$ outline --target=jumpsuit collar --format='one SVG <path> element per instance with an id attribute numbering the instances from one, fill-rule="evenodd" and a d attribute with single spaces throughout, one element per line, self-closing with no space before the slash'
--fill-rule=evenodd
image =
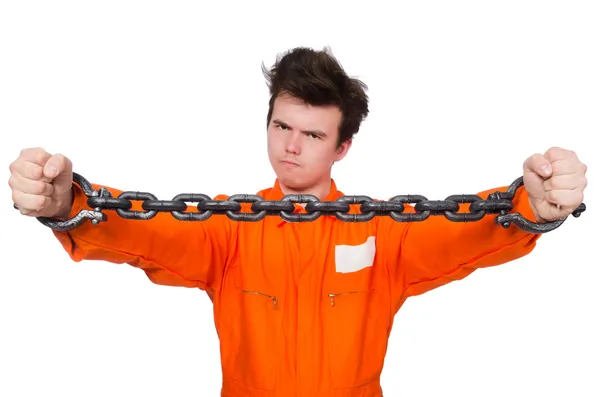
<path id="1" fill-rule="evenodd" d="M 265 196 L 264 196 L 266 200 L 281 200 L 284 196 L 283 192 L 282 192 L 279 180 L 275 179 L 273 186 L 265 192 Z M 338 189 L 334 179 L 331 179 L 331 185 L 329 193 L 321 201 L 334 201 L 338 198 L 343 195 Z M 298 213 L 304 211 L 303 207 L 295 203 L 295 209 L 294 213 Z M 279 217 L 277 225 L 279 226 L 287 222 L 283 218 Z M 325 216 L 334 216 L 332 215 L 322 215 Z"/>

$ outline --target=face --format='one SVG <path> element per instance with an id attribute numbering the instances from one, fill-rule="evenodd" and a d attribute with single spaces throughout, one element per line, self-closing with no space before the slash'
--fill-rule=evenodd
<path id="1" fill-rule="evenodd" d="M 315 107 L 306 104 L 296 98 L 288 96 L 280 96 L 275 100 L 271 119 L 268 128 L 268 153 L 270 162 L 285 193 L 308 193 L 315 194 L 325 189 L 324 195 L 329 192 L 331 169 L 334 163 L 344 158 L 351 145 L 351 141 L 345 142 L 338 148 L 337 143 L 339 134 L 338 130 L 342 115 L 340 109 L 334 106 L 325 106 Z"/>

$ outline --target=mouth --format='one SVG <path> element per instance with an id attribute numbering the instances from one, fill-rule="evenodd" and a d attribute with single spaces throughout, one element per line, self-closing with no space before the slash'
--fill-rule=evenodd
<path id="1" fill-rule="evenodd" d="M 283 160 L 282 163 L 286 165 L 294 166 L 298 166 L 300 165 L 296 163 L 288 160 Z"/>

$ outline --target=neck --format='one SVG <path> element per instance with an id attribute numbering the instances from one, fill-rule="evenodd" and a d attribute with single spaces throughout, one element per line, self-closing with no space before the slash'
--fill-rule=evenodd
<path id="1" fill-rule="evenodd" d="M 331 189 L 332 182 L 330 177 L 323 179 L 323 181 L 311 186 L 304 188 L 299 189 L 288 186 L 284 184 L 280 183 L 281 190 L 284 195 L 295 194 L 305 194 L 312 195 L 316 196 L 319 200 L 322 200 L 330 193 Z"/>

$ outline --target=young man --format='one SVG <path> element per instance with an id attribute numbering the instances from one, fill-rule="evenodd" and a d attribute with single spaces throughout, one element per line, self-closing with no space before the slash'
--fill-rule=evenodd
<path id="1" fill-rule="evenodd" d="M 333 216 L 323 216 L 312 222 L 291 223 L 272 215 L 259 222 L 235 222 L 220 214 L 199 222 L 178 221 L 168 213 L 159 213 L 154 219 L 141 221 L 129 220 L 110 214 L 108 221 L 95 226 L 88 222 L 67 232 L 53 232 L 73 261 L 89 259 L 128 264 L 142 270 L 153 283 L 206 290 L 214 305 L 214 319 L 220 340 L 223 380 L 222 395 L 227 397 L 334 396 L 338 397 L 381 396 L 380 376 L 394 317 L 406 299 L 467 276 L 476 269 L 506 263 L 530 253 L 539 237 L 514 227 L 502 228 L 490 216 L 473 223 L 454 223 L 437 216 L 415 223 L 396 222 L 389 217 L 376 217 L 366 222 L 352 223 L 339 221 Z M 348 77 L 330 53 L 297 47 L 280 58 L 266 74 L 272 95 L 267 119 L 268 155 L 277 177 L 273 186 L 258 193 L 267 200 L 278 200 L 290 193 L 312 194 L 323 200 L 334 200 L 342 195 L 331 177 L 332 164 L 343 159 L 369 110 L 364 84 Z M 524 186 L 516 192 L 513 209 L 532 221 L 545 222 L 568 216 L 583 200 L 586 168 L 573 152 L 554 147 L 545 153 L 531 156 L 523 163 Z M 82 189 L 72 181 L 72 163 L 63 155 L 52 155 L 40 149 L 25 149 L 11 167 L 10 183 L 15 204 L 23 214 L 68 219 L 87 207 Z M 482 197 L 504 187 L 480 192 Z M 115 198 L 122 191 L 109 188 Z"/>

